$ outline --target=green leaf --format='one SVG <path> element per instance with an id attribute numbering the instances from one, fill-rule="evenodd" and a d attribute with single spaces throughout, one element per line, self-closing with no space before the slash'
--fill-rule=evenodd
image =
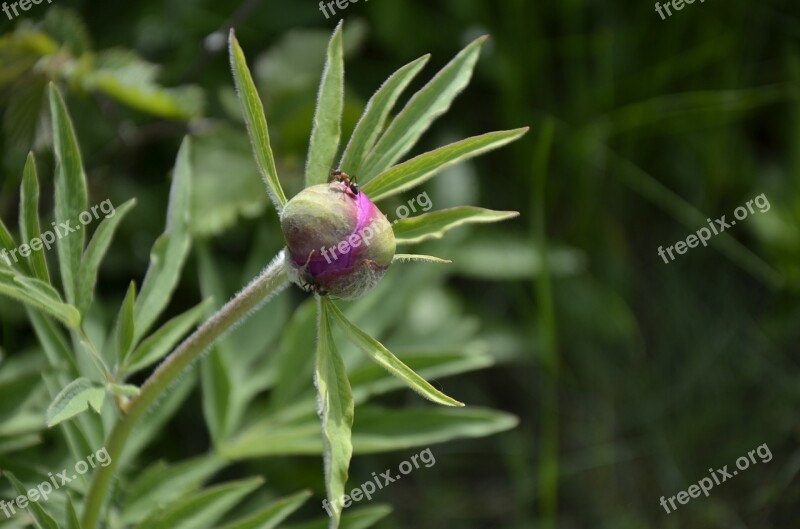
<path id="1" fill-rule="evenodd" d="M 117 319 L 116 329 L 117 343 L 118 361 L 121 366 L 125 361 L 133 345 L 135 331 L 134 312 L 136 296 L 136 286 L 134 281 L 131 281 L 129 288 L 123 301 Z"/>
<path id="2" fill-rule="evenodd" d="M 189 231 L 191 192 L 191 166 L 190 157 L 191 143 L 188 135 L 184 140 L 178 153 L 173 175 L 165 231 L 156 241 L 151 251 L 150 264 L 135 305 L 135 315 L 136 341 L 146 334 L 167 305 L 176 286 L 191 245 L 191 239 Z"/>
<path id="3" fill-rule="evenodd" d="M 223 355 L 220 347 L 215 346 L 201 362 L 201 379 L 203 395 L 203 410 L 213 443 L 216 446 L 226 438 L 230 425 L 230 408 L 234 383 L 231 376 L 231 369 Z"/>
<path id="4" fill-rule="evenodd" d="M 27 311 L 29 319 L 33 327 L 39 342 L 51 366 L 55 368 L 60 372 L 64 372 L 74 376 L 78 376 L 79 371 L 71 349 L 66 339 L 63 335 L 60 328 L 49 318 L 32 309 L 28 308 Z"/>
<path id="5" fill-rule="evenodd" d="M 282 498 L 272 503 L 260 511 L 247 517 L 224 526 L 222 529 L 273 529 L 304 504 L 312 495 L 310 491 L 304 491 L 293 495 Z"/>
<path id="6" fill-rule="evenodd" d="M 333 302 L 327 301 L 328 309 L 338 321 L 342 327 L 354 343 L 365 352 L 376 362 L 402 381 L 412 389 L 433 402 L 447 406 L 464 406 L 464 404 L 446 395 L 435 388 L 392 354 L 386 347 L 349 321 L 346 317 Z"/>
<path id="7" fill-rule="evenodd" d="M 0 248 L 3 252 L 0 255 L 0 267 L 4 266 L 22 268 L 27 268 L 25 261 L 20 262 L 14 260 L 16 256 L 11 253 L 17 249 L 17 244 L 14 238 L 2 220 L 0 218 Z"/>
<path id="8" fill-rule="evenodd" d="M 39 202 L 39 187 L 34 158 L 32 152 L 28 154 L 23 174 L 20 203 L 20 230 L 22 239 L 29 242 L 32 250 L 29 259 L 30 265 L 36 277 L 46 283 L 50 283 L 49 275 L 46 261 L 40 238 L 41 234 L 38 210 Z M 38 240 L 38 250 L 33 248 L 34 239 Z"/>
<path id="9" fill-rule="evenodd" d="M 497 131 L 465 139 L 418 156 L 383 172 L 372 180 L 363 185 L 362 189 L 374 202 L 397 194 L 417 186 L 434 176 L 445 169 L 463 161 L 503 146 L 519 138 L 529 130 L 525 127 L 506 131 Z"/>
<path id="10" fill-rule="evenodd" d="M 201 116 L 204 109 L 204 95 L 199 86 L 186 86 L 166 88 L 157 83 L 158 66 L 150 63 L 128 50 L 112 49 L 98 53 L 94 66 L 94 70 L 81 78 L 84 89 L 100 91 L 133 108 L 161 117 L 175 119 L 189 119 Z"/>
<path id="11" fill-rule="evenodd" d="M 6 145 L 15 147 L 23 151 L 31 149 L 42 138 L 46 121 L 42 115 L 43 110 L 47 101 L 47 92 L 48 82 L 47 78 L 41 75 L 35 75 L 26 78 L 25 82 L 17 83 L 8 88 L 9 94 L 3 119 L 3 132 L 7 139 Z"/>
<path id="12" fill-rule="evenodd" d="M 391 111 L 402 93 L 430 59 L 430 55 L 428 54 L 402 67 L 389 77 L 369 101 L 351 137 L 340 162 L 340 170 L 357 176 L 366 157 L 378 138 Z"/>
<path id="13" fill-rule="evenodd" d="M 90 406 L 98 413 L 100 413 L 105 397 L 105 391 L 101 388 L 96 386 L 89 380 L 85 378 L 80 378 L 75 380 L 65 387 L 55 398 L 46 411 L 46 423 L 48 427 L 52 427 L 63 421 L 71 418 L 85 411 Z"/>
<path id="14" fill-rule="evenodd" d="M 343 21 L 339 21 L 328 46 L 326 60 L 322 75 L 312 129 L 305 175 L 305 183 L 306 187 L 326 182 L 335 159 L 340 141 L 343 106 L 344 82 L 343 47 L 342 29 Z"/>
<path id="15" fill-rule="evenodd" d="M 167 355 L 184 335 L 195 326 L 212 302 L 209 298 L 196 306 L 166 322 L 161 328 L 146 339 L 126 358 L 122 371 L 126 374 L 134 373 L 151 365 Z"/>
<path id="16" fill-rule="evenodd" d="M 49 285 L 36 279 L 23 276 L 9 269 L 0 268 L 0 294 L 4 294 L 15 299 L 47 313 L 59 319 L 68 326 L 75 329 L 80 325 L 80 314 L 75 307 L 64 303 L 55 289 Z"/>
<path id="17" fill-rule="evenodd" d="M 243 498 L 259 487 L 265 481 L 261 478 L 252 478 L 244 480 L 214 486 L 178 500 L 169 505 L 165 510 L 154 513 L 135 527 L 138 529 L 194 529 L 211 525 L 239 502 Z"/>
<path id="18" fill-rule="evenodd" d="M 51 82 L 50 87 L 50 105 L 52 120 L 54 152 L 56 164 L 55 175 L 55 215 L 57 224 L 68 222 L 71 228 L 73 222 L 77 224 L 77 231 L 63 234 L 57 240 L 57 246 L 64 291 L 68 302 L 74 304 L 76 297 L 77 281 L 82 253 L 84 247 L 85 233 L 78 221 L 80 214 L 87 210 L 87 199 L 86 178 L 73 126 L 62 97 L 57 87 Z"/>
<path id="19" fill-rule="evenodd" d="M 270 144 L 268 129 L 263 107 L 248 67 L 242 50 L 231 28 L 229 37 L 230 45 L 230 59 L 234 79 L 247 128 L 258 166 L 277 211 L 280 211 L 287 200 L 279 180 Z"/>
<path id="20" fill-rule="evenodd" d="M 32 516 L 35 526 L 39 529 L 59 529 L 57 522 L 43 508 L 38 501 L 28 501 L 28 505 L 26 509 Z M 21 482 L 9 471 L 4 471 L 4 475 L 9 479 L 20 496 L 27 496 L 27 490 Z"/>
<path id="21" fill-rule="evenodd" d="M 497 222 L 517 217 L 520 213 L 512 211 L 495 211 L 478 207 L 462 206 L 423 214 L 418 216 L 399 220 L 393 224 L 394 233 L 397 244 L 408 244 L 417 243 L 431 239 L 440 239 L 450 230 L 465 224 L 476 223 L 488 223 Z"/>
<path id="22" fill-rule="evenodd" d="M 66 508 L 67 512 L 67 529 L 81 529 L 81 526 L 77 512 L 71 497 L 69 493 L 66 494 L 67 500 L 67 504 Z"/>
<path id="23" fill-rule="evenodd" d="M 410 262 L 414 261 L 421 262 L 426 262 L 440 264 L 449 264 L 453 261 L 432 256 L 415 254 L 395 254 L 391 262 Z"/>
<path id="24" fill-rule="evenodd" d="M 114 395 L 126 397 L 134 397 L 138 396 L 142 392 L 138 386 L 127 384 L 123 385 L 111 383 L 107 384 L 107 388 L 110 393 Z"/>
<path id="25" fill-rule="evenodd" d="M 344 364 L 336 348 L 331 332 L 328 310 L 332 303 L 328 300 L 317 297 L 318 323 L 317 365 L 314 379 L 317 387 L 319 408 L 318 413 L 322 422 L 322 441 L 327 495 L 332 506 L 331 529 L 337 529 L 341 516 L 342 506 L 339 500 L 345 493 L 349 465 L 353 450 L 351 436 L 354 414 L 354 405 L 350 386 Z"/>
<path id="26" fill-rule="evenodd" d="M 155 511 L 165 509 L 174 504 L 181 498 L 196 490 L 207 480 L 225 466 L 225 461 L 215 455 L 207 455 L 187 460 L 170 466 L 162 462 L 155 463 L 140 473 L 127 489 L 127 496 L 120 515 L 120 521 L 126 525 L 139 522 Z"/>
<path id="27" fill-rule="evenodd" d="M 76 304 L 81 314 L 85 314 L 91 305 L 99 267 L 110 245 L 117 227 L 124 217 L 137 202 L 134 197 L 113 210 L 114 214 L 103 219 L 95 231 L 84 254 L 79 267 L 76 297 Z"/>
<path id="28" fill-rule="evenodd" d="M 394 119 L 368 156 L 358 176 L 362 182 L 367 182 L 393 165 L 414 146 L 422 134 L 426 131 L 436 118 L 446 112 L 454 99 L 468 84 L 479 55 L 481 46 L 489 38 L 484 36 L 475 40 L 465 48 L 424 87 L 413 96 L 402 110 Z"/>
<path id="29" fill-rule="evenodd" d="M 364 508 L 349 510 L 343 515 L 340 527 L 342 529 L 367 529 L 373 526 L 379 521 L 387 516 L 392 512 L 392 507 L 385 505 L 377 505 Z M 284 529 L 326 529 L 328 526 L 328 518 L 321 518 L 313 521 L 289 525 Z"/>

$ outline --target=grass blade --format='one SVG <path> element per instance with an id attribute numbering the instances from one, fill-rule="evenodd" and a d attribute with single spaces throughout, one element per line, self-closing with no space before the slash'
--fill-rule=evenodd
<path id="1" fill-rule="evenodd" d="M 339 22 L 331 38 L 327 51 L 327 57 L 321 79 L 310 142 L 305 177 L 306 187 L 326 182 L 338 151 L 341 133 L 341 124 L 343 109 L 344 79 L 342 21 Z"/>
<path id="2" fill-rule="evenodd" d="M 481 46 L 489 37 L 485 35 L 475 40 L 465 48 L 424 87 L 414 95 L 392 122 L 368 156 L 358 176 L 362 182 L 367 182 L 393 165 L 411 149 L 436 118 L 446 112 L 454 99 L 468 84 L 479 55 Z"/>
<path id="3" fill-rule="evenodd" d="M 423 183 L 445 169 L 458 163 L 503 146 L 519 138 L 527 132 L 528 127 L 504 131 L 497 131 L 465 139 L 418 156 L 412 159 L 388 169 L 364 185 L 362 189 L 374 202 L 405 191 Z"/>
<path id="4" fill-rule="evenodd" d="M 517 217 L 520 213 L 513 211 L 495 211 L 483 208 L 467 206 L 462 206 L 423 214 L 415 217 L 402 219 L 394 223 L 393 228 L 397 244 L 408 244 L 417 243 L 431 239 L 440 239 L 449 231 L 464 224 L 497 222 Z"/>
<path id="5" fill-rule="evenodd" d="M 263 107 L 250 72 L 248 68 L 244 54 L 232 30 L 229 35 L 230 57 L 231 66 L 238 96 L 258 167 L 267 187 L 268 192 L 278 212 L 280 212 L 287 200 L 279 180 L 270 144 L 268 129 Z"/>
<path id="6" fill-rule="evenodd" d="M 389 77 L 369 101 L 353 133 L 340 162 L 340 169 L 353 175 L 358 175 L 366 157 L 378 138 L 391 111 L 402 93 L 430 59 L 431 55 L 427 54 L 401 68 Z"/>

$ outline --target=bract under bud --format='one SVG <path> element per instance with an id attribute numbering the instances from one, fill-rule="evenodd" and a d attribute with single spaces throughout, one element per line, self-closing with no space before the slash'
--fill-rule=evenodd
<path id="1" fill-rule="evenodd" d="M 300 192 L 286 204 L 281 215 L 281 225 L 288 250 L 286 258 L 292 280 L 302 287 L 346 299 L 358 298 L 377 284 L 387 269 L 395 253 L 396 245 L 391 225 L 381 212 L 363 192 L 356 194 L 343 182 L 330 182 L 309 187 Z"/>

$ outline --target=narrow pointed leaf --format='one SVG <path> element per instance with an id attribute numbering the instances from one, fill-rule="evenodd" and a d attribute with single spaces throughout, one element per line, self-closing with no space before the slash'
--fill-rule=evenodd
<path id="1" fill-rule="evenodd" d="M 486 223 L 497 222 L 517 217 L 520 213 L 512 211 L 495 211 L 478 207 L 462 206 L 423 214 L 415 217 L 402 219 L 394 223 L 393 230 L 397 244 L 408 244 L 417 243 L 431 239 L 440 239 L 449 231 L 461 225 L 473 223 Z"/>
<path id="2" fill-rule="evenodd" d="M 87 210 L 87 198 L 86 179 L 80 153 L 73 126 L 62 97 L 55 85 L 50 83 L 50 105 L 52 121 L 54 150 L 56 167 L 55 172 L 55 215 L 57 224 L 68 223 L 70 227 L 78 226 L 76 231 L 64 234 L 56 240 L 64 291 L 68 302 L 74 303 L 81 257 L 84 246 L 85 233 L 78 221 L 80 214 Z M 67 231 L 65 226 L 62 231 Z"/>
<path id="3" fill-rule="evenodd" d="M 304 504 L 311 495 L 310 491 L 304 491 L 278 500 L 272 503 L 260 511 L 243 519 L 224 526 L 222 529 L 273 529 Z"/>
<path id="4" fill-rule="evenodd" d="M 0 294 L 6 295 L 51 315 L 59 319 L 69 327 L 76 328 L 80 325 L 80 314 L 75 307 L 64 303 L 55 289 L 48 284 L 33 278 L 23 276 L 9 269 L 0 268 Z"/>
<path id="5" fill-rule="evenodd" d="M 46 512 L 39 502 L 29 501 L 26 508 L 33 518 L 34 524 L 38 529 L 60 529 L 55 519 Z M 9 471 L 4 471 L 4 474 L 12 484 L 20 496 L 27 496 L 27 490 L 23 484 Z"/>
<path id="6" fill-rule="evenodd" d="M 147 338 L 127 357 L 122 371 L 126 374 L 134 373 L 151 365 L 167 355 L 176 345 L 181 338 L 196 325 L 210 305 L 212 300 L 209 299 L 168 321 L 154 333 Z"/>
<path id="7" fill-rule="evenodd" d="M 84 254 L 79 267 L 76 297 L 76 306 L 83 315 L 90 307 L 93 298 L 99 267 L 112 241 L 115 231 L 122 220 L 136 203 L 136 199 L 130 199 L 119 207 L 114 209 L 112 215 L 103 219 L 95 231 Z"/>
<path id="8" fill-rule="evenodd" d="M 349 321 L 346 317 L 333 302 L 328 302 L 329 311 L 336 319 L 354 343 L 371 357 L 376 362 L 401 380 L 412 389 L 427 399 L 442 405 L 460 407 L 465 405 L 439 391 L 396 357 L 378 341 Z"/>
<path id="9" fill-rule="evenodd" d="M 441 264 L 448 264 L 452 262 L 451 260 L 444 259 L 432 256 L 415 254 L 396 254 L 393 258 L 392 262 L 410 262 L 414 261 L 421 262 L 425 262 Z"/>
<path id="10" fill-rule="evenodd" d="M 519 138 L 529 130 L 525 128 L 493 132 L 465 139 L 418 156 L 387 170 L 364 185 L 363 190 L 374 202 L 402 192 L 417 186 L 426 181 L 445 169 L 466 160 L 503 146 Z"/>
<path id="11" fill-rule="evenodd" d="M 67 504 L 66 509 L 67 513 L 67 529 L 81 529 L 81 526 L 77 512 L 71 497 L 67 492 Z"/>
<path id="12" fill-rule="evenodd" d="M 13 267 L 24 272 L 30 272 L 28 264 L 16 254 L 12 253 L 16 251 L 18 247 L 14 237 L 0 218 L 0 267 L 4 266 Z"/>
<path id="13" fill-rule="evenodd" d="M 278 212 L 282 209 L 287 200 L 279 180 L 273 154 L 271 149 L 267 124 L 262 103 L 247 65 L 244 54 L 232 30 L 229 35 L 230 59 L 233 75 L 248 132 L 259 170 L 265 182 L 269 194 Z"/>
<path id="14" fill-rule="evenodd" d="M 367 182 L 393 165 L 413 147 L 421 136 L 430 126 L 436 118 L 446 112 L 455 98 L 468 84 L 479 55 L 481 47 L 488 37 L 483 36 L 475 40 L 465 48 L 449 63 L 424 87 L 413 96 L 402 110 L 394 119 L 368 156 L 358 175 L 362 182 Z"/>
<path id="15" fill-rule="evenodd" d="M 357 509 L 349 510 L 342 516 L 341 529 L 368 529 L 372 527 L 392 512 L 392 508 L 387 505 L 376 505 Z M 287 526 L 284 529 L 324 529 L 329 526 L 327 518 L 320 518 L 311 521 Z"/>
<path id="16" fill-rule="evenodd" d="M 428 54 L 404 66 L 389 77 L 369 101 L 354 131 L 342 157 L 340 164 L 341 170 L 357 176 L 366 157 L 378 138 L 391 111 L 404 90 L 429 60 L 430 55 Z"/>
<path id="17" fill-rule="evenodd" d="M 147 333 L 166 306 L 179 279 L 186 258 L 190 249 L 191 239 L 189 230 L 191 189 L 190 139 L 186 136 L 179 150 L 173 174 L 165 231 L 155 243 L 151 251 L 150 264 L 136 303 L 135 312 L 136 341 Z"/>
<path id="18" fill-rule="evenodd" d="M 263 483 L 263 479 L 259 477 L 217 485 L 180 499 L 171 504 L 163 511 L 154 513 L 135 527 L 138 529 L 193 529 L 210 525 L 220 518 L 246 496 L 255 490 Z"/>
<path id="19" fill-rule="evenodd" d="M 314 117 L 305 175 L 306 187 L 326 182 L 335 159 L 340 141 L 343 106 L 344 78 L 342 20 L 335 29 L 328 46 L 326 61 L 322 74 Z"/>
<path id="20" fill-rule="evenodd" d="M 24 169 L 21 189 L 19 221 L 20 225 L 21 239 L 30 245 L 31 252 L 28 258 L 31 268 L 36 278 L 46 283 L 50 283 L 46 259 L 44 254 L 45 250 L 41 242 L 41 232 L 38 209 L 39 205 L 39 186 L 33 154 L 29 153 Z"/>
<path id="21" fill-rule="evenodd" d="M 336 348 L 331 332 L 329 310 L 332 305 L 328 300 L 317 297 L 318 317 L 318 328 L 317 359 L 315 378 L 318 394 L 318 413 L 322 422 L 322 441 L 327 495 L 331 505 L 332 514 L 329 527 L 335 529 L 339 526 L 343 506 L 338 500 L 344 495 L 352 452 L 352 429 L 354 414 L 354 405 L 350 386 L 343 361 Z"/>
<path id="22" fill-rule="evenodd" d="M 135 282 L 131 281 L 129 288 L 124 299 L 118 315 L 116 328 L 117 340 L 118 362 L 122 365 L 129 354 L 133 344 L 135 330 L 134 313 L 136 294 L 136 287 Z"/>
<path id="23" fill-rule="evenodd" d="M 89 380 L 85 378 L 79 378 L 67 385 L 54 399 L 48 408 L 46 414 L 46 423 L 48 427 L 52 427 L 63 421 L 71 418 L 86 410 L 91 406 L 96 412 L 100 413 L 105 396 L 105 391 L 101 388 L 97 387 Z"/>

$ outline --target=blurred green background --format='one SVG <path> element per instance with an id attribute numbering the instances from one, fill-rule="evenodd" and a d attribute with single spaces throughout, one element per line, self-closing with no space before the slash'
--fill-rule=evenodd
<path id="1" fill-rule="evenodd" d="M 227 56 L 227 28 L 234 26 L 265 103 L 278 169 L 288 195 L 299 191 L 325 45 L 338 19 L 345 18 L 346 66 L 345 139 L 378 85 L 398 67 L 430 51 L 432 58 L 415 89 L 477 35 L 491 34 L 469 87 L 425 136 L 415 153 L 482 132 L 531 125 L 531 132 L 520 142 L 449 170 L 424 187 L 436 209 L 465 204 L 522 212 L 513 222 L 463 229 L 421 250 L 455 261 L 447 268 L 417 265 L 396 266 L 356 320 L 398 348 L 478 349 L 481 360 L 434 384 L 471 406 L 494 408 L 518 416 L 519 426 L 500 425 L 495 435 L 431 445 L 437 463 L 384 490 L 374 499 L 395 509 L 375 527 L 542 528 L 792 528 L 800 515 L 800 383 L 800 187 L 800 9 L 795 2 L 696 2 L 663 21 L 647 1 L 379 0 L 357 2 L 326 19 L 314 1 L 181 1 L 91 2 L 57 0 L 32 7 L 12 22 L 0 13 L 0 97 L 3 125 L 0 135 L 0 217 L 15 219 L 22 166 L 29 148 L 36 152 L 44 185 L 42 211 L 51 211 L 52 165 L 46 122 L 46 82 L 52 78 L 63 85 L 87 167 L 92 205 L 109 197 L 116 206 L 134 195 L 139 203 L 123 224 L 99 278 L 98 320 L 112 318 L 130 280 L 143 277 L 151 243 L 162 229 L 174 156 L 184 133 L 195 136 L 194 250 L 169 310 L 172 316 L 192 306 L 211 288 L 213 268 L 218 290 L 231 295 L 281 247 L 280 230 L 254 164 L 233 89 Z M 303 512 L 318 517 L 323 484 L 320 457 L 288 456 L 244 460 L 224 471 L 224 478 L 264 474 L 274 495 L 311 487 L 315 494 Z M 141 458 L 176 460 L 207 452 L 210 442 L 199 386 L 193 388 Z M 666 515 L 658 499 L 678 492 L 765 442 L 774 456 Z M 666 265 L 656 253 L 659 246 L 670 246 L 763 192 L 771 206 Z M 258 355 L 276 354 L 281 327 L 306 296 L 294 289 L 241 338 Z M 11 358 L 37 346 L 21 307 L 5 299 L 0 302 L 0 348 Z M 354 457 L 349 484 L 355 486 L 420 451 L 411 448 Z M 418 397 L 403 390 L 375 398 L 382 406 L 417 406 Z M 383 207 L 388 216 L 419 190 Z M 301 377 L 292 384 L 310 390 L 311 378 Z"/>

